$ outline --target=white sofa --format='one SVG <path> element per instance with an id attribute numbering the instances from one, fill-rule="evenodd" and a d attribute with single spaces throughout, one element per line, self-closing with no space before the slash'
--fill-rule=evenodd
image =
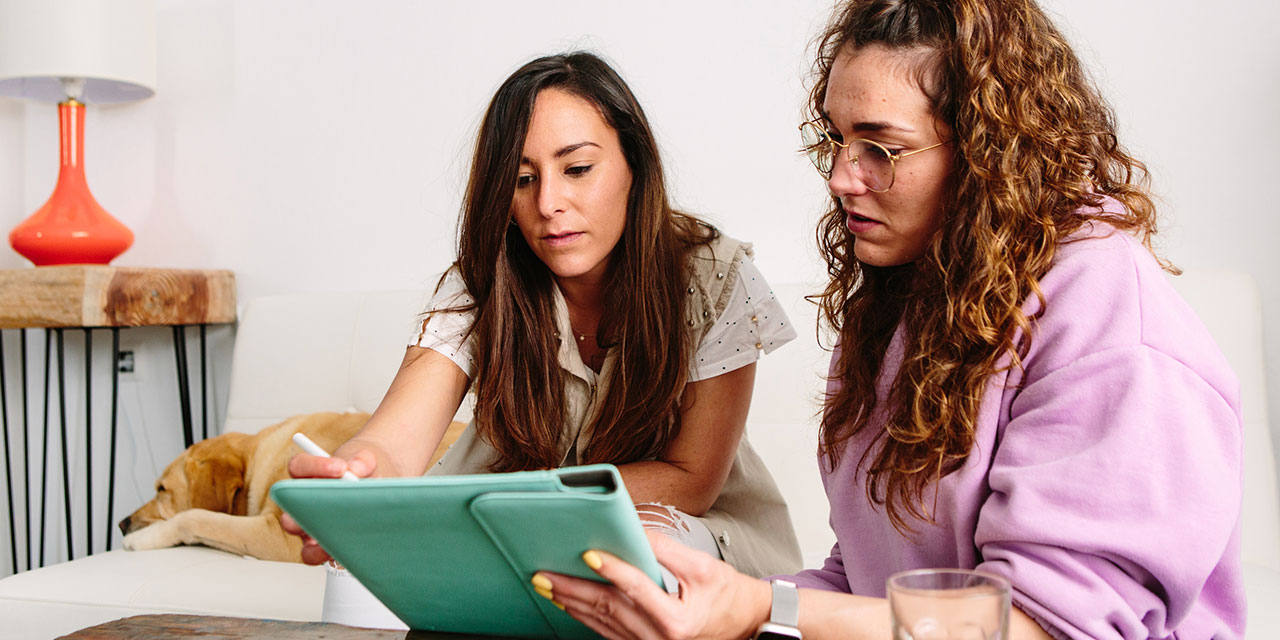
<path id="1" fill-rule="evenodd" d="M 324 578 L 321 568 L 252 560 L 200 546 L 141 552 L 113 551 L 0 579 L 0 638 L 47 638 L 124 616 L 152 613 L 188 613 L 301 620 L 319 620 Z M 405 337 L 424 296 L 420 291 L 378 293 L 274 296 L 251 301 L 238 327 L 227 419 L 222 430 L 251 432 L 295 414 L 327 410 L 373 410 L 400 361 Z M 1246 419 L 1246 483 L 1243 550 L 1246 582 L 1251 604 L 1250 637 L 1276 637 L 1280 629 L 1280 527 L 1280 501 L 1277 497 L 1274 458 L 1266 414 L 1261 342 L 1261 314 L 1255 290 L 1247 278 L 1232 273 L 1200 273 L 1174 281 L 1208 324 L 1241 378 Z M 747 434 L 771 469 L 790 505 L 807 566 L 815 566 L 832 545 L 825 499 L 815 465 L 817 399 L 827 358 L 815 341 L 815 310 L 802 300 L 803 286 L 781 286 L 776 289 L 801 333 L 797 342 L 761 359 Z"/>

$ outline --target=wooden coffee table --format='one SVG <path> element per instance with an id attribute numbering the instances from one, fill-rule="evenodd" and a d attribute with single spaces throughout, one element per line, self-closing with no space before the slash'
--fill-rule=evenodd
<path id="1" fill-rule="evenodd" d="M 203 640 L 311 640 L 319 637 L 328 640 L 392 640 L 467 639 L 474 640 L 477 636 L 419 631 L 400 631 L 356 628 L 332 623 L 305 622 L 194 615 L 163 614 L 159 615 L 141 615 L 121 619 L 80 630 L 62 637 L 77 640 L 122 640 L 138 638 L 199 638 Z"/>

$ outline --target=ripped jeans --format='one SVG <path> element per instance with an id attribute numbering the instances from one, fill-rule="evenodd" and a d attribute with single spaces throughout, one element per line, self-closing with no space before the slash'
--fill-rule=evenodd
<path id="1" fill-rule="evenodd" d="M 702 521 L 673 507 L 659 503 L 641 503 L 636 505 L 636 510 L 644 529 L 661 533 L 689 548 L 704 552 L 718 559 L 723 559 L 714 536 Z M 674 594 L 679 592 L 678 580 L 665 567 L 661 567 L 666 590 Z"/>

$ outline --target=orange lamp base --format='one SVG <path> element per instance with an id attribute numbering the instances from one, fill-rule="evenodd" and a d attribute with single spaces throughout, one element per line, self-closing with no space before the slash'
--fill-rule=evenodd
<path id="1" fill-rule="evenodd" d="M 75 99 L 59 104 L 59 122 L 61 151 L 59 176 L 53 194 L 42 207 L 12 230 L 9 236 L 11 247 L 38 266 L 68 264 L 106 264 L 129 248 L 133 241 L 133 234 L 126 226 L 103 209 L 90 192 L 85 177 L 83 150 L 84 105 Z"/>

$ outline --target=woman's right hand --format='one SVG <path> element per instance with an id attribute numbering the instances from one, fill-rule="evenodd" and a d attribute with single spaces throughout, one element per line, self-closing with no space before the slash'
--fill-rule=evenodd
<path id="1" fill-rule="evenodd" d="M 375 454 L 367 449 L 359 449 L 348 458 L 334 457 L 327 458 L 303 453 L 297 454 L 290 459 L 287 467 L 291 478 L 341 478 L 344 472 L 349 470 L 359 478 L 371 477 L 377 470 L 377 462 Z M 288 533 L 299 536 L 302 540 L 301 560 L 306 564 L 315 565 L 326 562 L 330 557 L 317 541 L 306 533 L 290 515 L 282 511 L 280 517 L 281 526 Z"/>
<path id="2" fill-rule="evenodd" d="M 634 640 L 638 638 L 717 640 L 747 637 L 770 616 L 771 588 L 767 582 L 741 574 L 731 566 L 702 552 L 691 549 L 661 533 L 648 530 L 647 534 L 658 562 L 670 570 L 679 582 L 679 594 L 670 595 L 642 571 L 605 552 L 589 551 L 583 556 L 584 562 L 610 584 L 542 571 L 534 575 L 533 582 L 538 592 L 598 633 L 613 640 Z"/>
<path id="3" fill-rule="evenodd" d="M 369 420 L 356 435 L 334 451 L 331 459 L 299 453 L 289 460 L 288 470 L 292 478 L 340 478 L 344 471 L 350 471 L 359 478 L 373 477 L 422 476 L 433 453 L 446 432 L 452 417 L 460 405 L 468 385 L 468 377 L 455 363 L 436 351 L 420 347 L 409 347 L 385 397 Z M 288 514 L 281 513 L 281 524 L 285 531 L 302 538 L 302 562 L 309 564 L 321 564 L 330 557 Z"/>

